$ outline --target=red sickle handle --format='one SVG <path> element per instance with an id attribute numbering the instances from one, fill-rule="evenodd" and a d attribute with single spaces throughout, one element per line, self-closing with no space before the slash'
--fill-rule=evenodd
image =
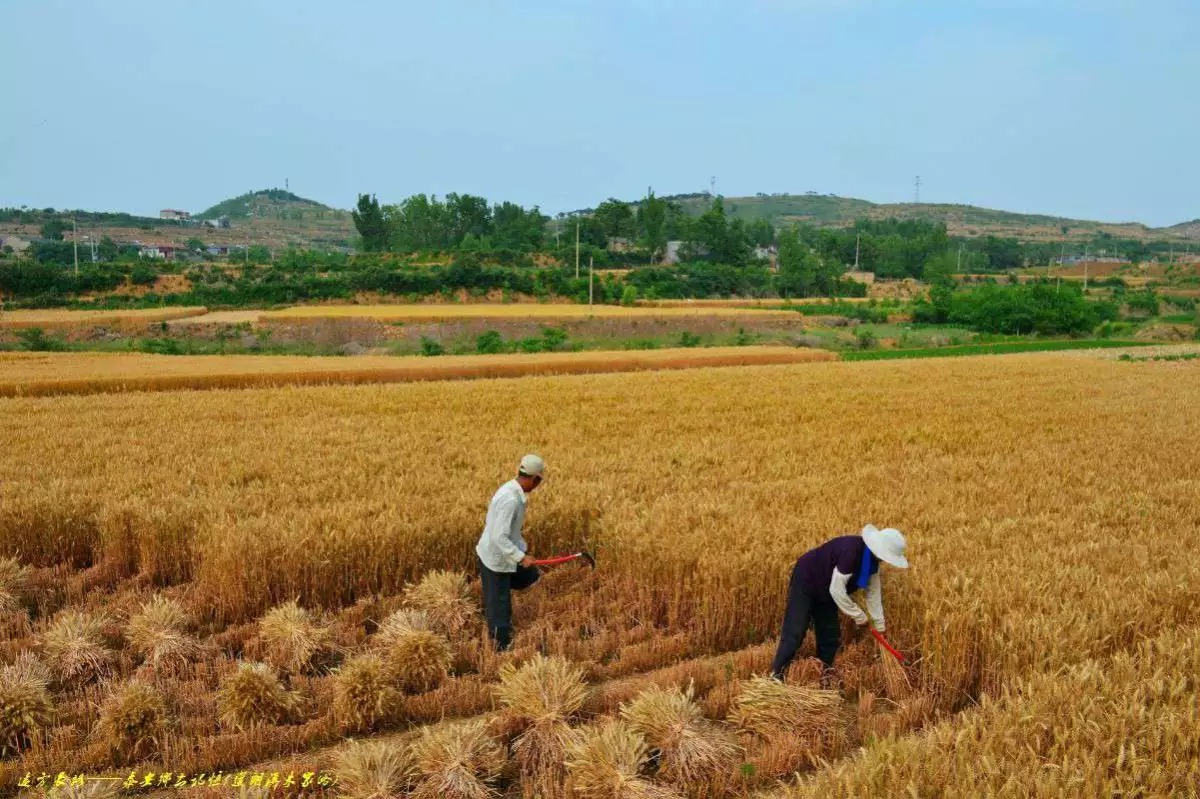
<path id="1" fill-rule="evenodd" d="M 892 647 L 883 634 L 873 628 L 869 628 L 871 633 L 881 646 L 885 649 L 901 663 L 907 662 L 905 657 L 898 651 Z"/>
<path id="2" fill-rule="evenodd" d="M 581 556 L 579 552 L 574 554 L 564 555 L 541 560 L 535 560 L 533 564 L 541 566 L 555 565 L 573 560 Z"/>

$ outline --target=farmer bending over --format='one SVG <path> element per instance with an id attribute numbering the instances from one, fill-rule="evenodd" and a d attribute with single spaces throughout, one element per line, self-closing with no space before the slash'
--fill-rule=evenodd
<path id="1" fill-rule="evenodd" d="M 861 630 L 869 618 L 848 595 L 860 589 L 865 589 L 867 610 L 876 630 L 882 632 L 885 628 L 879 570 L 880 561 L 902 569 L 908 567 L 905 539 L 899 531 L 891 528 L 880 530 L 869 524 L 857 535 L 836 537 L 802 555 L 797 561 L 791 574 L 786 607 L 779 644 L 772 668 L 773 677 L 781 681 L 801 645 L 810 623 L 814 629 L 818 656 L 824 665 L 823 683 L 832 677 L 833 662 L 840 645 L 839 609 L 852 618 Z"/>
<path id="2" fill-rule="evenodd" d="M 545 467 L 542 458 L 530 453 L 521 459 L 517 476 L 499 488 L 491 499 L 483 532 L 476 547 L 482 584 L 483 601 L 489 633 L 498 651 L 509 649 L 512 633 L 512 613 L 511 590 L 525 590 L 537 581 L 539 573 L 527 551 L 527 546 L 522 536 L 527 496 L 543 482 Z"/>

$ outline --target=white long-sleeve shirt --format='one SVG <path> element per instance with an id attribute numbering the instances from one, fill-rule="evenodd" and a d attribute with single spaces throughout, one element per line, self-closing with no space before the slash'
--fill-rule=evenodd
<path id="1" fill-rule="evenodd" d="M 850 598 L 847 589 L 852 576 L 841 572 L 835 566 L 830 585 L 830 595 L 839 608 L 861 626 L 868 622 L 868 613 L 876 629 L 882 632 L 885 628 L 882 600 L 881 582 L 878 572 L 871 574 L 865 590 L 867 614 Z"/>
<path id="2" fill-rule="evenodd" d="M 476 547 L 477 554 L 485 566 L 493 572 L 511 573 L 516 571 L 527 550 L 527 546 L 522 536 L 522 529 L 525 516 L 527 497 L 518 481 L 514 479 L 499 487 L 491 499 L 486 517 L 484 529 Z"/>

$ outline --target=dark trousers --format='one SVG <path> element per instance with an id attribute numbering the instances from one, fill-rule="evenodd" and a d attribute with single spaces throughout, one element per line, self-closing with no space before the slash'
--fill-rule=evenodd
<path id="1" fill-rule="evenodd" d="M 798 652 L 809 626 L 814 628 L 818 656 L 826 667 L 831 667 L 840 645 L 840 628 L 837 605 L 831 601 L 818 601 L 804 589 L 798 568 L 794 568 L 789 584 L 787 603 L 778 646 L 772 667 L 773 676 L 781 680 Z"/>
<path id="2" fill-rule="evenodd" d="M 537 581 L 540 575 L 536 567 L 527 567 L 517 566 L 516 572 L 508 573 L 491 571 L 480 560 L 478 564 L 481 577 L 484 609 L 489 633 L 497 650 L 504 651 L 510 647 L 512 634 L 512 614 L 511 591 L 519 591 L 530 587 Z"/>

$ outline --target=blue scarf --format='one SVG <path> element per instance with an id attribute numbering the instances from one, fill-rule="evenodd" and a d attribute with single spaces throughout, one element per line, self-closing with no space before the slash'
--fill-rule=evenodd
<path id="1" fill-rule="evenodd" d="M 870 549 L 864 545 L 864 550 L 861 564 L 857 579 L 857 587 L 864 590 L 867 586 L 872 572 L 873 561 L 873 557 Z"/>

